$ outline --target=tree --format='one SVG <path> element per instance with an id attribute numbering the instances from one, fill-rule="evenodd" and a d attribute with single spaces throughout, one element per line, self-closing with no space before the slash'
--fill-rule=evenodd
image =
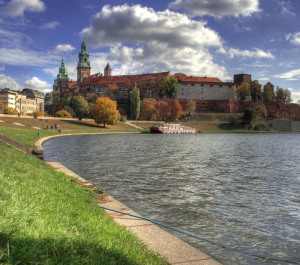
<path id="1" fill-rule="evenodd" d="M 43 112 L 41 111 L 34 111 L 33 114 L 35 116 L 43 116 Z"/>
<path id="2" fill-rule="evenodd" d="M 247 98 L 246 97 L 250 95 L 250 91 L 249 86 L 247 82 L 242 83 L 240 86 L 239 86 L 236 88 L 235 93 L 236 97 L 240 100 L 243 101 Z"/>
<path id="3" fill-rule="evenodd" d="M 172 103 L 172 107 L 171 114 L 172 119 L 176 120 L 177 119 L 180 117 L 181 117 L 182 113 L 182 108 L 178 100 L 179 99 L 174 99 Z"/>
<path id="4" fill-rule="evenodd" d="M 140 98 L 140 92 L 135 82 L 135 86 L 132 91 L 130 99 L 131 109 L 131 115 L 132 119 L 137 120 L 139 116 L 140 112 L 140 107 L 141 103 Z"/>
<path id="5" fill-rule="evenodd" d="M 109 124 L 114 125 L 117 121 L 121 119 L 120 113 L 117 109 L 117 102 L 106 97 L 102 97 L 97 99 L 94 107 L 92 110 L 93 119 L 95 120 L 96 124 L 103 124 L 105 129 L 105 124 Z"/>
<path id="6" fill-rule="evenodd" d="M 278 101 L 282 103 L 284 102 L 285 96 L 283 88 L 280 88 L 278 85 L 276 88 L 276 93 L 275 91 L 276 95 L 276 101 Z"/>
<path id="7" fill-rule="evenodd" d="M 290 119 L 293 112 L 293 108 L 292 104 L 288 103 L 286 105 L 285 103 L 282 107 L 282 110 L 286 112 L 287 112 L 287 113 Z"/>
<path id="8" fill-rule="evenodd" d="M 178 91 L 178 81 L 176 77 L 172 76 L 168 76 L 164 79 L 163 84 L 163 89 L 165 93 L 166 94 L 171 98 L 175 96 Z"/>
<path id="9" fill-rule="evenodd" d="M 264 101 L 272 101 L 273 96 L 271 87 L 270 87 L 267 85 L 265 85 L 263 89 L 263 97 Z"/>
<path id="10" fill-rule="evenodd" d="M 196 102 L 191 99 L 190 99 L 187 104 L 188 109 L 189 113 L 189 117 L 191 114 L 192 113 L 196 110 Z"/>
<path id="11" fill-rule="evenodd" d="M 263 118 L 267 117 L 267 111 L 265 107 L 262 103 L 257 102 L 254 104 L 254 108 L 256 112 L 257 117 L 261 117 Z"/>
<path id="12" fill-rule="evenodd" d="M 256 118 L 256 113 L 255 109 L 247 108 L 244 113 L 243 120 L 249 124 L 253 122 L 252 121 Z"/>
<path id="13" fill-rule="evenodd" d="M 89 116 L 90 112 L 89 106 L 87 101 L 86 101 L 84 97 L 80 96 L 75 96 L 74 98 L 73 96 L 72 106 L 70 106 L 74 109 L 77 119 L 78 117 L 80 121 L 81 119 Z"/>
<path id="14" fill-rule="evenodd" d="M 186 77 L 187 75 L 183 73 L 176 73 L 175 72 L 174 77 L 182 77 L 182 76 Z"/>
<path id="15" fill-rule="evenodd" d="M 250 83 L 251 85 L 251 86 L 250 90 L 252 99 L 254 102 L 257 101 L 261 93 L 261 89 L 262 85 L 260 84 L 259 84 L 258 80 L 255 80 Z"/>
<path id="16" fill-rule="evenodd" d="M 141 101 L 140 112 L 140 118 L 144 120 L 151 120 L 155 118 L 156 112 L 156 100 L 152 98 L 146 98 Z"/>
<path id="17" fill-rule="evenodd" d="M 74 109 L 73 111 L 73 107 L 72 109 L 69 105 L 67 105 L 63 107 L 63 111 L 64 110 L 71 114 L 71 116 L 73 119 L 76 115 Z"/>
<path id="18" fill-rule="evenodd" d="M 71 114 L 65 110 L 61 110 L 55 113 L 55 117 L 71 118 L 72 118 Z"/>
<path id="19" fill-rule="evenodd" d="M 6 107 L 3 109 L 3 113 L 5 114 L 9 114 L 16 115 L 18 114 L 18 112 L 16 108 L 14 109 L 11 107 Z"/>
<path id="20" fill-rule="evenodd" d="M 156 91 L 155 92 L 156 85 L 156 81 L 155 77 L 151 76 L 146 76 L 140 81 L 138 85 L 139 85 L 140 89 L 140 98 L 143 99 L 147 97 L 155 97 Z"/>
<path id="21" fill-rule="evenodd" d="M 292 101 L 291 92 L 288 88 L 284 88 L 286 89 L 283 89 L 284 97 L 284 102 L 288 104 L 290 104 Z"/>
<path id="22" fill-rule="evenodd" d="M 3 104 L 1 100 L 0 101 L 0 109 L 1 113 L 3 109 Z"/>
<path id="23" fill-rule="evenodd" d="M 169 105 L 168 103 L 163 101 L 160 101 L 157 103 L 158 107 L 158 118 L 159 120 L 163 120 L 163 121 L 167 119 L 168 119 L 169 115 Z"/>

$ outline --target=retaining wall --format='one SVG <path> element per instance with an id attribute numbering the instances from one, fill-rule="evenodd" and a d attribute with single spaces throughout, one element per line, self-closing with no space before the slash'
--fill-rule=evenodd
<path id="1" fill-rule="evenodd" d="M 273 124 L 273 126 L 277 131 L 294 132 L 300 132 L 300 121 L 268 121 L 268 125 Z"/>

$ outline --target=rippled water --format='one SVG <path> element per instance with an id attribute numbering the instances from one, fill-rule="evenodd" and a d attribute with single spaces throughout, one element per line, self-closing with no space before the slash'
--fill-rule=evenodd
<path id="1" fill-rule="evenodd" d="M 108 193 L 141 215 L 220 244 L 261 255 L 300 263 L 300 167 L 299 163 L 300 153 L 300 134 L 202 134 L 190 135 L 124 134 L 122 135 L 89 135 L 58 138 L 44 143 L 46 161 L 59 162 L 86 179 L 99 186 L 106 189 Z M 256 258 L 228 250 L 174 232 L 168 231 L 224 264 L 289 264 L 281 262 Z"/>

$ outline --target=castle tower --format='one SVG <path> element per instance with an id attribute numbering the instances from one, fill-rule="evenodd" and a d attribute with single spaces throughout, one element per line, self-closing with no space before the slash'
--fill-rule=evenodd
<path id="1" fill-rule="evenodd" d="M 81 46 L 81 51 L 79 54 L 79 59 L 77 67 L 77 86 L 80 90 L 80 85 L 83 79 L 90 76 L 91 69 L 90 65 L 89 54 L 87 50 L 87 45 L 85 41 L 86 40 L 84 40 Z"/>
<path id="2" fill-rule="evenodd" d="M 105 69 L 104 70 L 104 76 L 112 76 L 112 70 L 109 64 L 109 61 Z"/>
<path id="3" fill-rule="evenodd" d="M 60 69 L 59 67 L 59 72 L 57 76 L 57 79 L 55 81 L 55 85 L 54 83 L 53 89 L 56 88 L 56 92 L 57 91 L 61 93 L 62 93 L 67 89 L 69 88 L 69 78 L 66 67 L 65 68 L 64 56 L 62 56 L 62 61 Z"/>

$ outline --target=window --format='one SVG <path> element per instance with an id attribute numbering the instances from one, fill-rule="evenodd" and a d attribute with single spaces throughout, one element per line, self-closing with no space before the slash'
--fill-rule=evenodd
<path id="1" fill-rule="evenodd" d="M 229 88 L 233 87 L 231 86 L 230 84 Z"/>
<path id="2" fill-rule="evenodd" d="M 65 87 L 65 82 L 64 83 L 63 81 L 62 86 Z"/>
<path id="3" fill-rule="evenodd" d="M 183 93 L 182 94 L 183 96 Z"/>
<path id="4" fill-rule="evenodd" d="M 213 85 L 210 85 L 210 87 L 213 87 Z"/>
<path id="5" fill-rule="evenodd" d="M 85 63 L 87 59 L 85 57 Z"/>
<path id="6" fill-rule="evenodd" d="M 191 86 L 195 86 L 195 84 L 191 84 Z"/>
<path id="7" fill-rule="evenodd" d="M 203 90 L 202 93 L 203 95 Z"/>
<path id="8" fill-rule="evenodd" d="M 222 87 L 222 85 L 219 85 L 219 87 Z"/>
<path id="9" fill-rule="evenodd" d="M 201 84 L 202 87 L 205 85 L 203 84 Z M 202 88 L 202 89 L 203 89 L 203 88 Z"/>

